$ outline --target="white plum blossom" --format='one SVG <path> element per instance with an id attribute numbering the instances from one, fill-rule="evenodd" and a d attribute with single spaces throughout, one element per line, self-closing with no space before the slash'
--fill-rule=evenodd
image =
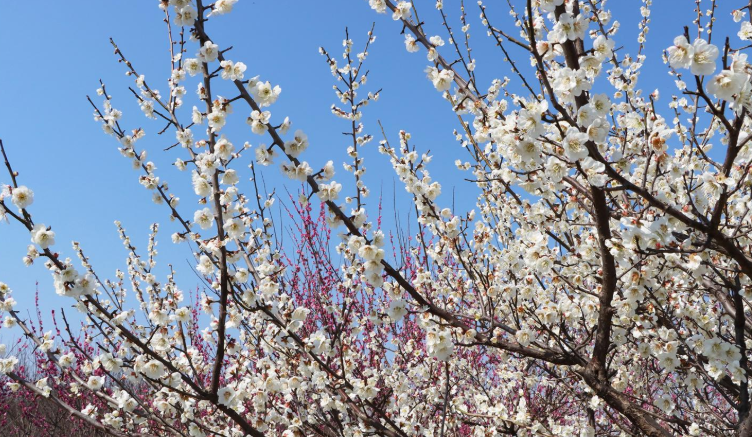
<path id="1" fill-rule="evenodd" d="M 281 89 L 278 85 L 273 87 L 272 86 L 269 81 L 262 82 L 256 79 L 249 81 L 248 86 L 249 91 L 260 107 L 267 107 L 275 103 L 281 93 Z"/>
<path id="2" fill-rule="evenodd" d="M 611 57 L 615 42 L 611 39 L 607 39 L 604 35 L 599 35 L 593 42 L 593 49 L 596 56 L 600 59 L 607 59 Z"/>
<path id="3" fill-rule="evenodd" d="M 223 225 L 223 229 L 230 238 L 238 238 L 242 236 L 245 231 L 245 227 L 242 220 L 238 218 L 228 219 Z"/>
<path id="4" fill-rule="evenodd" d="M 328 184 L 319 184 L 317 193 L 321 201 L 325 202 L 328 201 L 333 201 L 337 199 L 340 192 L 342 188 L 341 184 L 335 182 L 331 182 Z"/>
<path id="5" fill-rule="evenodd" d="M 183 66 L 185 70 L 190 76 L 194 76 L 201 72 L 202 66 L 200 60 L 196 58 L 188 58 L 184 60 Z"/>
<path id="6" fill-rule="evenodd" d="M 556 7 L 562 5 L 564 1 L 565 0 L 540 0 L 540 8 L 547 12 L 553 12 Z"/>
<path id="7" fill-rule="evenodd" d="M 674 45 L 668 48 L 668 58 L 670 66 L 676 69 L 689 68 L 693 61 L 694 53 L 694 48 L 687 40 L 684 36 L 677 36 L 674 40 Z"/>
<path id="8" fill-rule="evenodd" d="M 307 162 L 304 161 L 298 164 L 290 163 L 292 164 L 282 164 L 282 170 L 289 178 L 300 181 L 305 181 L 309 176 L 313 174 L 313 170 Z"/>
<path id="9" fill-rule="evenodd" d="M 233 7 L 237 2 L 239 0 L 217 0 L 212 6 L 212 10 L 210 15 L 221 15 L 230 13 L 232 11 Z"/>
<path id="10" fill-rule="evenodd" d="M 588 134 L 581 132 L 575 128 L 570 128 L 567 132 L 566 136 L 562 142 L 565 154 L 568 160 L 571 162 L 579 161 L 588 156 L 588 151 L 586 143 L 589 139 Z"/>
<path id="11" fill-rule="evenodd" d="M 692 47 L 690 70 L 693 75 L 710 75 L 716 70 L 716 60 L 719 55 L 719 49 L 714 45 L 709 43 L 703 39 L 698 38 L 693 42 Z"/>
<path id="12" fill-rule="evenodd" d="M 401 320 L 407 313 L 406 302 L 403 300 L 392 300 L 389 305 L 388 312 L 389 317 L 395 322 Z"/>
<path id="13" fill-rule="evenodd" d="M 41 249 L 46 249 L 55 244 L 55 233 L 47 228 L 44 224 L 38 224 L 31 230 L 31 238 L 32 242 L 38 245 Z"/>
<path id="14" fill-rule="evenodd" d="M 428 77 L 432 82 L 437 91 L 445 91 L 449 90 L 454 79 L 454 71 L 449 69 L 445 69 L 440 71 L 434 67 L 430 67 L 427 71 Z"/>
<path id="15" fill-rule="evenodd" d="M 454 352 L 454 343 L 451 336 L 451 332 L 447 329 L 432 329 L 428 331 L 426 336 L 427 340 L 426 342 L 429 355 L 436 358 L 441 361 L 447 361 Z"/>
<path id="16" fill-rule="evenodd" d="M 384 0 L 369 0 L 369 4 L 372 9 L 379 13 L 385 13 L 386 11 L 386 1 Z"/>
<path id="17" fill-rule="evenodd" d="M 177 26 L 192 26 L 197 18 L 197 12 L 195 8 L 191 5 L 187 5 L 182 8 L 178 10 L 177 9 L 174 17 L 174 21 Z"/>
<path id="18" fill-rule="evenodd" d="M 285 151 L 290 157 L 296 158 L 302 154 L 307 148 L 309 144 L 307 135 L 301 130 L 296 130 L 294 134 L 293 140 L 285 142 Z"/>
<path id="19" fill-rule="evenodd" d="M 745 74 L 741 73 L 736 73 L 730 70 L 723 70 L 721 73 L 713 77 L 708 83 L 708 91 L 719 99 L 732 100 L 734 95 L 739 93 L 742 89 L 745 83 L 749 81 L 749 77 Z"/>
<path id="20" fill-rule="evenodd" d="M 87 387 L 91 390 L 96 391 L 101 389 L 104 385 L 105 380 L 104 376 L 90 376 L 87 382 Z"/>
<path id="21" fill-rule="evenodd" d="M 220 62 L 221 72 L 221 77 L 226 80 L 238 81 L 244 79 L 244 73 L 247 67 L 244 63 L 240 62 L 235 63 L 230 60 L 224 60 Z"/>
<path id="22" fill-rule="evenodd" d="M 40 392 L 42 396 L 47 398 L 50 396 L 52 389 L 48 384 L 48 377 L 46 377 L 38 380 L 35 384 L 35 388 Z"/>
<path id="23" fill-rule="evenodd" d="M 194 223 L 198 224 L 204 230 L 208 229 L 213 226 L 214 220 L 214 216 L 212 212 L 209 208 L 205 208 L 198 210 L 194 213 Z"/>
<path id="24" fill-rule="evenodd" d="M 405 20 L 410 17 L 411 9 L 411 4 L 406 1 L 400 1 L 395 5 L 392 16 L 393 20 Z M 372 8 L 376 9 L 372 3 Z"/>
<path id="25" fill-rule="evenodd" d="M 28 207 L 33 203 L 34 199 L 34 195 L 33 191 L 26 187 L 22 185 L 11 189 L 11 201 L 16 207 L 20 209 L 24 209 Z"/>
<path id="26" fill-rule="evenodd" d="M 202 62 L 206 63 L 210 63 L 216 60 L 218 56 L 219 52 L 219 46 L 210 41 L 206 41 L 200 49 L 198 55 Z"/>
<path id="27" fill-rule="evenodd" d="M 748 21 L 744 21 L 741 26 L 740 30 L 737 34 L 740 39 L 745 40 L 752 40 L 752 24 Z"/>
<path id="28" fill-rule="evenodd" d="M 165 368 L 163 364 L 157 360 L 153 359 L 142 365 L 141 372 L 147 377 L 153 379 L 159 379 L 164 376 Z"/>
<path id="29" fill-rule="evenodd" d="M 60 367 L 65 368 L 72 366 L 75 362 L 75 358 L 74 353 L 70 352 L 60 356 L 58 360 L 58 365 L 59 363 Z"/>
<path id="30" fill-rule="evenodd" d="M 267 132 L 268 128 L 267 124 L 268 125 L 271 115 L 270 111 L 264 111 L 262 112 L 254 110 L 248 118 L 246 123 L 251 126 L 252 132 L 258 135 L 262 135 Z"/>
<path id="31" fill-rule="evenodd" d="M 221 110 L 216 109 L 209 113 L 207 117 L 209 125 L 213 132 L 217 132 L 223 128 L 226 122 L 226 113 L 220 109 Z"/>
<path id="32" fill-rule="evenodd" d="M 419 50 L 420 46 L 418 41 L 410 34 L 406 34 L 405 37 L 405 46 L 407 51 L 411 53 L 417 52 Z"/>

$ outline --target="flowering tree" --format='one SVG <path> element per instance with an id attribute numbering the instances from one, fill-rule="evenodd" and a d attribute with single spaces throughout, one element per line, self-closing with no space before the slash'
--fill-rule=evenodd
<path id="1" fill-rule="evenodd" d="M 457 139 L 468 153 L 455 163 L 471 176 L 478 207 L 461 215 L 441 204 L 441 186 L 429 173 L 431 157 L 411 144 L 409 132 L 383 136 L 377 145 L 414 201 L 418 231 L 408 236 L 383 226 L 379 204 L 369 203 L 361 149 L 374 142 L 361 121 L 365 107 L 378 99 L 379 91 L 363 92 L 372 29 L 358 53 L 348 34 L 342 60 L 321 49 L 335 79 L 339 102 L 331 111 L 348 123 L 348 182 L 334 180 L 334 163 L 315 170 L 305 160 L 309 138 L 269 111 L 282 89 L 248 73 L 244 62 L 229 59 L 226 42 L 212 40 L 210 24 L 232 11 L 235 0 L 162 0 L 171 48 L 172 71 L 167 96 L 153 89 L 113 41 L 114 51 L 135 81 L 134 96 L 144 114 L 158 124 L 159 133 L 175 132 L 175 167 L 189 172 L 200 207 L 184 207 L 137 144 L 146 131 L 125 128 L 104 83 L 91 103 L 104 132 L 118 140 L 120 153 L 142 172 L 139 181 L 182 229 L 171 236 L 174 243 L 190 246 L 205 287 L 190 305 L 171 274 L 161 282 L 156 276 L 156 224 L 146 253 L 139 253 L 118 223 L 127 254 L 127 269 L 114 279 L 102 278 L 75 242 L 77 263 L 54 252 L 55 232 L 32 217 L 33 192 L 19 179 L 2 148 L 10 179 L 0 196 L 0 212 L 32 234 L 25 262 L 46 262 L 57 294 L 73 299 L 89 322 L 78 332 L 63 318 L 61 332 L 42 333 L 22 318 L 7 286 L 0 285 L 6 328 L 21 329 L 39 351 L 44 377 L 23 370 L 12 353 L 0 361 L 8 389 L 45 398 L 100 432 L 116 435 L 262 436 L 575 435 L 752 435 L 749 388 L 752 309 L 751 185 L 752 85 L 746 52 L 752 38 L 751 3 L 724 12 L 715 1 L 696 1 L 697 18 L 663 55 L 678 88 L 667 116 L 656 113 L 657 91 L 646 96 L 637 88 L 652 1 L 644 0 L 636 56 L 616 49 L 619 26 L 602 0 L 509 0 L 515 28 L 496 27 L 483 4 L 476 5 L 481 27 L 506 58 L 516 77 L 478 85 L 475 59 L 469 43 L 471 6 L 460 4 L 462 31 L 451 28 L 442 0 L 435 4 L 442 35 L 430 35 L 414 1 L 368 0 L 374 12 L 390 14 L 404 33 L 407 51 L 427 53 L 429 80 L 457 116 Z M 276 197 L 257 185 L 257 171 L 273 163 L 304 188 L 288 202 L 294 242 L 281 244 L 271 212 Z M 240 117 L 265 144 L 235 146 L 222 130 Z M 724 41 L 713 26 L 718 13 L 732 13 L 737 26 Z M 514 60 L 512 51 L 528 58 L 530 67 Z M 197 84 L 197 99 L 185 90 Z"/>

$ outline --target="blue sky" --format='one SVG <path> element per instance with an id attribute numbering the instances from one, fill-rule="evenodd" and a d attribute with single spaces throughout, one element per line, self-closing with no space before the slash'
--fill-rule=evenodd
<path id="1" fill-rule="evenodd" d="M 133 83 L 115 57 L 108 40 L 111 36 L 152 86 L 166 93 L 169 70 L 165 25 L 156 1 L 82 0 L 75 2 L 4 2 L 0 22 L 0 84 L 0 134 L 22 182 L 36 192 L 31 211 L 36 221 L 50 225 L 57 234 L 57 250 L 66 256 L 74 256 L 69 241 L 79 241 L 101 276 L 112 277 L 116 268 L 125 269 L 125 254 L 113 223 L 120 219 L 138 248 L 144 251 L 150 223 L 161 222 L 160 258 L 164 268 L 169 261 L 179 270 L 179 281 L 186 290 L 200 283 L 186 266 L 192 258 L 187 245 L 175 246 L 168 239 L 174 228 L 167 219 L 166 208 L 151 203 L 149 193 L 140 186 L 130 163 L 119 155 L 115 139 L 103 135 L 85 98 L 87 93 L 100 102 L 95 93 L 100 78 L 105 81 L 117 107 L 124 112 L 124 127 L 145 127 L 148 136 L 140 143 L 179 197 L 188 217 L 196 199 L 190 188 L 190 175 L 172 169 L 175 152 L 161 152 L 173 142 L 173 136 L 157 137 L 162 125 L 145 119 L 127 89 Z M 333 159 L 345 189 L 351 180 L 339 164 L 345 159 L 347 122 L 334 117 L 328 109 L 336 100 L 331 88 L 335 82 L 317 47 L 324 46 L 332 55 L 340 54 L 346 25 L 358 52 L 375 20 L 377 39 L 370 51 L 368 90 L 384 89 L 379 102 L 365 109 L 365 130 L 380 139 L 377 120 L 381 120 L 394 145 L 400 128 L 411 132 L 419 151 L 432 150 L 434 176 L 444 184 L 442 202 L 451 207 L 453 190 L 459 206 L 471 207 L 476 191 L 453 166 L 454 159 L 464 157 L 451 132 L 459 127 L 447 104 L 425 78 L 426 52 L 406 53 L 400 26 L 387 15 L 373 13 L 365 0 L 330 0 L 323 2 L 296 0 L 240 0 L 232 14 L 211 20 L 208 31 L 220 48 L 234 47 L 227 57 L 247 64 L 246 77 L 258 76 L 282 87 L 282 97 L 270 109 L 276 123 L 286 116 L 309 135 L 311 146 L 303 156 L 315 168 Z M 35 282 L 39 282 L 43 313 L 72 303 L 54 294 L 49 273 L 39 264 L 26 269 L 21 261 L 30 237 L 18 224 L 0 224 L 0 281 L 10 284 L 20 309 L 32 311 Z M 639 81 L 647 93 L 660 87 L 664 108 L 675 89 L 659 55 L 693 18 L 694 0 L 656 0 L 647 47 L 648 62 Z M 480 89 L 485 89 L 493 78 L 514 75 L 481 27 L 474 2 L 467 2 Z M 385 194 L 385 221 L 393 218 L 392 195 L 396 183 L 387 160 L 376 152 L 376 141 L 366 150 L 367 182 L 372 192 L 370 207 L 373 215 L 380 190 Z M 617 44 L 634 54 L 640 0 L 612 0 L 610 6 L 622 25 Z M 254 135 L 242 121 L 249 111 L 237 103 L 235 125 L 226 132 L 236 146 L 248 141 L 255 145 L 269 140 Z M 421 19 L 429 23 L 428 32 L 445 36 L 433 1 L 417 0 Z M 285 188 L 294 193 L 300 186 L 281 177 L 276 165 L 263 171 L 267 186 L 285 196 Z M 516 33 L 501 2 L 486 2 L 494 25 Z M 459 29 L 459 2 L 445 0 L 445 8 L 455 28 Z M 720 22 L 736 34 L 737 26 L 722 9 Z M 396 203 L 403 217 L 411 203 L 400 193 Z M 192 97 L 196 81 L 188 80 L 186 88 Z M 527 57 L 517 57 L 518 64 L 526 65 Z M 0 183 L 9 183 L 7 175 L 1 174 Z M 453 60 L 446 46 L 442 54 Z M 185 55 L 192 58 L 195 46 Z M 404 192 L 396 181 L 397 193 Z"/>

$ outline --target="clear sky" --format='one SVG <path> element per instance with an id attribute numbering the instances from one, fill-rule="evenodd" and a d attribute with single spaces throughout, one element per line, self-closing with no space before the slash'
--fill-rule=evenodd
<path id="1" fill-rule="evenodd" d="M 187 289 L 199 283 L 186 266 L 193 262 L 187 245 L 174 246 L 168 238 L 175 228 L 169 223 L 165 207 L 151 204 L 150 193 L 138 184 L 138 175 L 118 153 L 116 140 L 103 134 L 85 97 L 88 93 L 97 102 L 98 79 L 105 80 L 116 107 L 124 111 L 124 127 L 145 127 L 148 136 L 138 145 L 148 150 L 161 178 L 167 180 L 180 198 L 186 215 L 191 217 L 196 198 L 190 187 L 190 174 L 177 172 L 171 165 L 177 153 L 161 151 L 174 142 L 172 134 L 162 139 L 155 134 L 164 126 L 144 118 L 127 88 L 132 82 L 116 59 L 108 40 L 111 36 L 152 86 L 166 93 L 169 70 L 166 31 L 156 0 L 78 0 L 74 2 L 50 1 L 3 1 L 0 24 L 0 135 L 19 174 L 21 183 L 35 190 L 35 203 L 30 209 L 36 221 L 52 226 L 57 235 L 56 251 L 74 257 L 69 241 L 79 241 L 101 276 L 112 277 L 116 268 L 125 269 L 125 254 L 113 223 L 120 219 L 138 248 L 144 251 L 150 223 L 161 222 L 160 261 L 173 263 L 180 273 L 180 284 Z M 347 145 L 347 122 L 333 116 L 328 109 L 335 99 L 332 89 L 334 80 L 317 48 L 322 45 L 334 55 L 340 55 L 346 25 L 358 52 L 375 20 L 377 40 L 370 50 L 368 91 L 384 88 L 380 102 L 365 109 L 366 131 L 381 139 L 377 120 L 381 120 L 394 144 L 399 129 L 410 131 L 419 150 L 434 153 L 433 174 L 444 183 L 442 202 L 451 207 L 453 190 L 459 206 L 472 206 L 476 191 L 453 166 L 454 159 L 464 157 L 451 132 L 459 126 L 448 105 L 425 77 L 426 52 L 406 53 L 401 28 L 389 15 L 376 15 L 365 0 L 240 0 L 232 14 L 212 19 L 207 30 L 220 48 L 234 47 L 227 57 L 248 64 L 246 78 L 257 75 L 282 87 L 282 97 L 270 109 L 275 123 L 289 115 L 294 127 L 308 133 L 312 145 L 303 156 L 315 169 L 332 158 L 346 191 L 351 180 L 341 167 Z M 72 303 L 54 294 L 50 275 L 40 264 L 26 269 L 21 261 L 30 237 L 18 224 L 0 224 L 0 281 L 10 284 L 20 309 L 33 311 L 33 294 L 38 281 L 43 312 Z M 655 0 L 646 53 L 649 59 L 639 82 L 647 93 L 660 87 L 664 108 L 675 88 L 659 55 L 693 18 L 693 0 Z M 485 89 L 493 78 L 514 75 L 482 29 L 475 1 L 467 2 L 480 89 Z M 393 218 L 392 191 L 403 192 L 386 159 L 377 153 L 375 141 L 365 153 L 368 184 L 372 191 L 370 211 L 373 215 L 380 190 L 384 190 L 386 222 Z M 634 53 L 641 2 L 637 0 L 610 0 L 610 7 L 622 25 L 616 45 Z M 269 140 L 252 134 L 242 121 L 250 110 L 237 103 L 235 125 L 226 132 L 236 146 L 248 141 L 255 145 Z M 428 32 L 446 38 L 432 0 L 416 0 L 422 20 L 429 23 Z M 282 178 L 276 165 L 265 169 L 266 186 L 285 197 L 286 189 L 294 193 L 300 185 Z M 514 32 L 504 1 L 486 1 L 495 26 Z M 445 8 L 455 28 L 459 28 L 459 1 L 445 0 Z M 721 23 L 736 34 L 737 26 L 722 9 Z M 396 204 L 404 217 L 410 204 L 401 193 Z M 188 94 L 194 95 L 196 80 L 187 80 Z M 454 60 L 446 45 L 442 54 Z M 528 58 L 517 56 L 518 63 L 524 65 Z M 194 56 L 194 45 L 185 56 Z M 10 182 L 2 173 L 0 183 Z"/>

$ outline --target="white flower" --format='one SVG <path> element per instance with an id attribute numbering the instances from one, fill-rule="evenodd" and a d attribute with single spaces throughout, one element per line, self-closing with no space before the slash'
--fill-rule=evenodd
<path id="1" fill-rule="evenodd" d="M 269 81 L 263 82 L 251 80 L 248 85 L 249 91 L 253 96 L 259 106 L 263 108 L 275 103 L 281 93 L 281 88 L 277 86 L 272 87 Z"/>
<path id="2" fill-rule="evenodd" d="M 58 363 L 62 368 L 66 368 L 71 366 L 75 362 L 75 358 L 74 353 L 70 352 L 68 353 L 60 356 L 59 360 L 58 358 Z"/>
<path id="3" fill-rule="evenodd" d="M 185 307 L 181 307 L 176 310 L 175 311 L 174 317 L 176 321 L 181 322 L 188 322 L 190 319 L 191 313 L 190 309 L 189 309 Z"/>
<path id="4" fill-rule="evenodd" d="M 0 359 L 0 375 L 4 375 L 8 373 L 13 372 L 18 362 L 18 358 L 14 356 L 7 357 L 9 358 Z"/>
<path id="5" fill-rule="evenodd" d="M 209 256 L 202 254 L 199 258 L 199 262 L 196 268 L 199 272 L 206 276 L 208 276 L 214 273 L 215 268 L 214 264 Z"/>
<path id="6" fill-rule="evenodd" d="M 333 201 L 337 199 L 342 187 L 340 183 L 332 182 L 328 184 L 319 184 L 318 187 L 319 190 L 317 194 L 319 196 L 320 200 L 324 202 L 329 201 Z"/>
<path id="7" fill-rule="evenodd" d="M 583 69 L 575 70 L 566 67 L 558 70 L 555 75 L 554 86 L 555 91 L 564 94 L 569 93 L 573 96 L 577 96 L 581 95 L 583 91 L 590 89 L 592 84 L 587 78 L 585 71 Z"/>
<path id="8" fill-rule="evenodd" d="M 684 36 L 677 36 L 674 40 L 674 46 L 668 48 L 668 58 L 670 66 L 676 69 L 683 68 L 687 68 L 691 65 L 694 49 Z"/>
<path id="9" fill-rule="evenodd" d="M 552 12 L 555 10 L 556 6 L 561 6 L 559 5 L 563 4 L 564 0 L 540 0 L 540 8 L 547 12 Z"/>
<path id="10" fill-rule="evenodd" d="M 242 220 L 238 218 L 233 218 L 225 221 L 223 228 L 229 237 L 234 239 L 242 236 L 245 230 L 245 227 Z"/>
<path id="11" fill-rule="evenodd" d="M 736 73 L 730 70 L 723 70 L 721 73 L 713 77 L 708 84 L 708 91 L 719 99 L 732 100 L 734 95 L 739 93 L 747 80 L 748 80 L 748 75 L 741 73 Z"/>
<path id="12" fill-rule="evenodd" d="M 606 94 L 593 94 L 590 101 L 589 105 L 595 110 L 597 117 L 603 117 L 607 116 L 611 108 L 611 104 L 610 100 Z"/>
<path id="13" fill-rule="evenodd" d="M 218 109 L 214 109 L 211 113 L 208 114 L 208 123 L 212 130 L 212 132 L 216 132 L 220 130 L 225 125 L 226 121 L 226 115 L 224 111 Z"/>
<path id="14" fill-rule="evenodd" d="M 298 129 L 295 132 L 293 140 L 285 143 L 285 152 L 292 157 L 297 157 L 307 148 L 309 143 L 307 135 L 303 131 Z"/>
<path id="15" fill-rule="evenodd" d="M 555 25 L 554 31 L 552 36 L 560 43 L 564 43 L 568 40 L 574 41 L 583 37 L 586 29 L 586 23 L 581 13 L 575 16 L 567 12 L 560 15 Z"/>
<path id="16" fill-rule="evenodd" d="M 396 322 L 402 319 L 407 313 L 407 305 L 405 301 L 401 299 L 396 299 L 391 301 L 387 313 L 392 320 Z"/>
<path id="17" fill-rule="evenodd" d="M 369 3 L 370 7 L 378 13 L 385 13 L 386 11 L 386 4 L 385 0 L 369 0 Z"/>
<path id="18" fill-rule="evenodd" d="M 603 35 L 599 35 L 593 42 L 593 48 L 595 56 L 600 60 L 603 60 L 611 57 L 614 44 L 614 40 L 608 39 Z"/>
<path id="19" fill-rule="evenodd" d="M 692 423 L 690 427 L 689 428 L 689 435 L 694 437 L 695 436 L 700 436 L 701 430 L 700 426 L 696 423 Z"/>
<path id="20" fill-rule="evenodd" d="M 240 283 L 244 283 L 247 282 L 250 275 L 248 269 L 243 268 L 239 268 L 236 272 L 234 276 L 236 281 Z"/>
<path id="21" fill-rule="evenodd" d="M 218 45 L 215 44 L 210 41 L 206 41 L 200 49 L 198 56 L 203 62 L 208 63 L 215 61 L 218 57 L 219 51 Z"/>
<path id="22" fill-rule="evenodd" d="M 610 127 L 610 126 L 607 120 L 603 118 L 596 118 L 590 125 L 587 129 L 587 134 L 589 139 L 597 143 L 602 143 L 606 141 Z"/>
<path id="23" fill-rule="evenodd" d="M 194 140 L 192 131 L 189 129 L 182 130 L 176 130 L 176 138 L 179 143 L 184 147 L 189 147 L 192 145 Z"/>
<path id="24" fill-rule="evenodd" d="M 419 50 L 420 46 L 418 42 L 411 34 L 407 33 L 405 36 L 405 42 L 406 50 L 411 53 L 417 52 Z"/>
<path id="25" fill-rule="evenodd" d="M 90 376 L 87 382 L 87 387 L 91 390 L 96 391 L 102 388 L 104 384 L 104 380 L 105 380 L 104 376 Z"/>
<path id="26" fill-rule="evenodd" d="M 709 43 L 703 39 L 698 38 L 692 43 L 693 50 L 691 60 L 690 70 L 693 75 L 708 75 L 713 73 L 716 68 L 716 60 L 719 55 L 719 49 L 714 45 Z"/>
<path id="27" fill-rule="evenodd" d="M 555 183 L 560 182 L 567 173 L 567 168 L 565 163 L 555 157 L 551 156 L 546 163 L 546 175 Z"/>
<path id="28" fill-rule="evenodd" d="M 214 175 L 214 174 L 221 165 L 220 161 L 216 159 L 215 154 L 211 153 L 207 153 L 196 156 L 196 163 L 202 173 L 210 177 Z"/>
<path id="29" fill-rule="evenodd" d="M 227 169 L 224 173 L 222 177 L 221 183 L 227 185 L 234 185 L 238 183 L 240 179 L 239 178 L 236 171 L 232 169 Z"/>
<path id="30" fill-rule="evenodd" d="M 213 5 L 212 11 L 209 15 L 221 15 L 229 13 L 232 11 L 233 7 L 238 0 L 217 0 Z"/>
<path id="31" fill-rule="evenodd" d="M 657 355 L 660 364 L 667 372 L 671 372 L 675 370 L 680 363 L 675 353 L 668 353 L 664 352 Z"/>
<path id="32" fill-rule="evenodd" d="M 575 128 L 570 128 L 567 132 L 567 134 L 562 143 L 563 149 L 564 147 L 566 157 L 572 162 L 581 160 L 588 156 L 588 150 L 586 146 L 586 143 L 589 139 L 587 134 L 581 132 Z"/>
<path id="33" fill-rule="evenodd" d="M 38 224 L 31 230 L 31 238 L 32 242 L 38 245 L 43 249 L 46 249 L 51 246 L 55 244 L 55 233 L 42 224 Z"/>
<path id="34" fill-rule="evenodd" d="M 201 72 L 201 67 L 202 69 L 201 63 L 199 59 L 193 58 L 186 58 L 183 64 L 183 67 L 187 73 L 193 76 Z"/>
<path id="35" fill-rule="evenodd" d="M 531 330 L 527 329 L 519 329 L 515 334 L 516 339 L 518 343 L 522 346 L 527 346 L 534 341 L 534 334 Z"/>
<path id="36" fill-rule="evenodd" d="M 153 359 L 144 364 L 140 372 L 149 378 L 154 379 L 159 379 L 164 375 L 165 369 L 164 365 L 159 361 Z"/>
<path id="37" fill-rule="evenodd" d="M 318 330 L 309 337 L 306 341 L 307 345 L 311 347 L 313 353 L 318 354 L 322 354 L 328 350 L 328 345 L 329 341 L 325 334 L 322 330 Z"/>
<path id="38" fill-rule="evenodd" d="M 281 166 L 284 173 L 290 178 L 296 180 L 302 181 L 306 181 L 308 177 L 314 172 L 307 162 L 304 161 L 296 165 L 295 163 L 285 164 Z"/>
<path id="39" fill-rule="evenodd" d="M 445 91 L 449 90 L 454 79 L 454 70 L 445 69 L 440 71 L 434 67 L 430 67 L 426 70 L 428 78 L 432 81 L 435 88 L 439 91 Z"/>
<path id="40" fill-rule="evenodd" d="M 92 294 L 96 285 L 95 277 L 92 274 L 88 273 L 87 274 L 77 279 L 74 284 L 73 291 L 80 296 L 84 296 Z"/>
<path id="41" fill-rule="evenodd" d="M 16 321 L 13 317 L 9 316 L 6 316 L 3 321 L 3 327 L 7 329 L 11 328 L 15 326 L 16 326 Z"/>
<path id="42" fill-rule="evenodd" d="M 47 377 L 46 377 L 39 380 L 35 383 L 35 387 L 39 390 L 41 391 L 42 396 L 46 397 L 50 397 L 49 396 L 51 392 L 51 387 L 48 386 Z"/>
<path id="43" fill-rule="evenodd" d="M 371 261 L 380 262 L 384 257 L 384 250 L 379 248 L 374 245 L 362 245 L 358 251 L 359 256 L 363 258 L 366 261 Z"/>
<path id="44" fill-rule="evenodd" d="M 323 180 L 328 180 L 332 178 L 335 174 L 334 165 L 333 166 L 333 161 L 329 160 L 325 165 L 320 176 Z"/>
<path id="45" fill-rule="evenodd" d="M 752 40 L 752 23 L 748 22 L 749 21 L 744 21 L 741 26 L 740 30 L 737 34 L 740 39 L 745 40 Z"/>
<path id="46" fill-rule="evenodd" d="M 54 344 L 54 340 L 52 339 L 52 335 L 51 331 L 46 331 L 40 340 L 42 340 L 42 344 L 38 348 L 44 352 L 47 352 L 53 348 Z"/>
<path id="47" fill-rule="evenodd" d="M 145 116 L 148 118 L 156 119 L 156 116 L 154 114 L 154 102 L 151 100 L 142 100 L 140 104 L 140 107 Z"/>
<path id="48" fill-rule="evenodd" d="M 210 209 L 208 208 L 204 208 L 201 210 L 199 210 L 194 213 L 194 223 L 198 224 L 202 229 L 209 229 L 212 225 L 214 217 Z"/>
<path id="49" fill-rule="evenodd" d="M 174 21 L 177 26 L 193 26 L 194 23 L 197 17 L 197 11 L 191 5 L 187 5 L 177 11 L 177 7 Z"/>
<path id="50" fill-rule="evenodd" d="M 234 63 L 229 60 L 225 60 L 220 63 L 221 69 L 222 67 L 221 77 L 226 80 L 242 80 L 244 77 L 244 73 L 247 68 L 245 64 L 241 62 Z"/>
<path id="51" fill-rule="evenodd" d="M 260 112 L 255 110 L 251 114 L 251 116 L 247 119 L 247 123 L 251 126 L 253 133 L 260 135 L 264 134 L 268 130 L 268 126 L 269 120 L 271 115 L 269 111 Z"/>
<path id="52" fill-rule="evenodd" d="M 222 159 L 227 160 L 232 156 L 232 154 L 235 150 L 234 145 L 226 138 L 223 135 L 216 143 L 214 147 L 214 151 L 217 156 Z"/>
<path id="53" fill-rule="evenodd" d="M 267 166 L 273 163 L 273 159 L 276 155 L 276 150 L 269 150 L 265 144 L 261 144 L 256 148 L 255 153 L 256 161 L 262 165 Z"/>
<path id="54" fill-rule="evenodd" d="M 25 186 L 19 186 L 19 187 L 11 189 L 11 200 L 14 205 L 20 209 L 26 208 L 32 204 L 34 199 L 33 191 Z"/>
<path id="55" fill-rule="evenodd" d="M 656 400 L 655 405 L 659 408 L 665 413 L 669 415 L 673 413 L 675 406 L 674 402 L 668 394 L 664 394 Z"/>
<path id="56" fill-rule="evenodd" d="M 410 15 L 411 5 L 408 1 L 400 1 L 395 7 L 394 11 L 392 16 L 393 20 L 408 19 Z"/>
<path id="57" fill-rule="evenodd" d="M 233 405 L 235 398 L 235 392 L 232 388 L 228 387 L 221 387 L 217 392 L 218 399 L 218 403 L 229 407 Z"/>
<path id="58" fill-rule="evenodd" d="M 194 170 L 192 174 L 192 181 L 194 189 L 195 194 L 199 196 L 204 197 L 208 196 L 211 192 L 211 185 L 206 178 L 197 171 Z"/>
<path id="59" fill-rule="evenodd" d="M 291 126 L 291 122 L 289 118 L 290 117 L 285 117 L 285 118 L 282 123 L 278 129 L 279 131 L 282 135 L 286 135 Z"/>
<path id="60" fill-rule="evenodd" d="M 436 35 L 429 38 L 430 43 L 436 47 L 440 47 L 444 45 L 445 44 L 443 40 L 440 36 Z"/>
<path id="61" fill-rule="evenodd" d="M 454 344 L 452 340 L 450 331 L 446 329 L 441 329 L 439 330 L 432 330 L 427 332 L 426 339 L 427 351 L 429 355 L 445 362 L 453 354 Z"/>
<path id="62" fill-rule="evenodd" d="M 186 78 L 184 69 L 174 69 L 172 72 L 171 77 L 172 81 L 176 83 L 176 84 L 182 81 Z"/>

